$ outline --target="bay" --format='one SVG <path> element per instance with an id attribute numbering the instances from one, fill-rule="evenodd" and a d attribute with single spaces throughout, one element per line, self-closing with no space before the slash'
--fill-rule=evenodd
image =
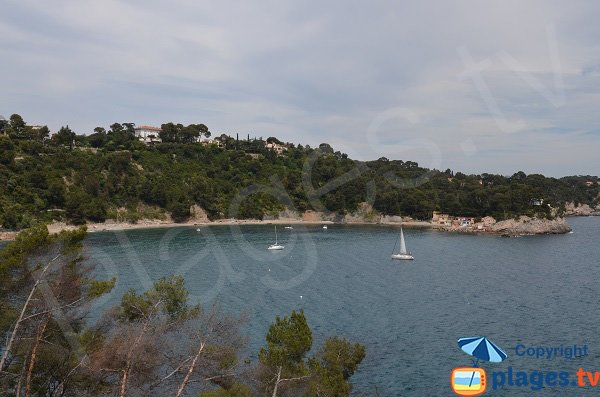
<path id="1" fill-rule="evenodd" d="M 208 306 L 216 304 L 229 313 L 245 313 L 249 316 L 244 330 L 250 338 L 246 356 L 255 359 L 269 325 L 277 315 L 286 316 L 294 309 L 303 309 L 314 334 L 314 350 L 327 336 L 338 335 L 366 345 L 367 356 L 352 379 L 355 393 L 385 396 L 450 396 L 450 373 L 454 367 L 471 365 L 471 358 L 456 346 L 458 337 L 485 335 L 505 350 L 510 358 L 500 364 L 482 363 L 490 378 L 493 371 L 507 371 L 508 367 L 524 371 L 570 371 L 573 377 L 579 367 L 600 371 L 599 248 L 600 218 L 570 218 L 574 234 L 513 238 L 447 233 L 421 229 L 405 229 L 406 242 L 416 259 L 410 262 L 389 260 L 400 230 L 396 227 L 330 225 L 326 231 L 319 226 L 294 226 L 293 230 L 278 228 L 279 240 L 286 250 L 273 252 L 265 250 L 274 240 L 273 226 L 215 226 L 196 228 L 154 229 L 91 233 L 86 241 L 88 261 L 95 262 L 97 275 L 102 278 L 117 277 L 116 289 L 96 304 L 94 311 L 96 315 L 117 302 L 125 291 L 131 288 L 141 291 L 161 277 L 176 274 L 184 275 L 193 302 Z M 533 346 L 588 345 L 589 356 L 571 359 L 558 358 L 551 360 L 517 356 L 514 349 L 519 344 Z M 573 390 L 557 387 L 535 391 L 528 387 L 507 387 L 493 391 L 488 387 L 487 396 L 565 395 Z M 575 395 L 594 395 L 594 388 L 578 389 Z"/>

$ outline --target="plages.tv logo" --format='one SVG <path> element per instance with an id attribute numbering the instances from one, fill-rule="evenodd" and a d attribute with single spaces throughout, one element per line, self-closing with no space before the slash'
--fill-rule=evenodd
<path id="1" fill-rule="evenodd" d="M 466 353 L 475 358 L 472 362 L 472 367 L 458 367 L 453 369 L 451 374 L 450 381 L 453 392 L 458 395 L 463 396 L 477 396 L 485 393 L 487 386 L 487 382 L 486 373 L 484 369 L 478 367 L 479 361 L 500 362 L 507 358 L 507 354 L 499 347 L 485 337 L 467 337 L 458 339 L 458 346 Z"/>

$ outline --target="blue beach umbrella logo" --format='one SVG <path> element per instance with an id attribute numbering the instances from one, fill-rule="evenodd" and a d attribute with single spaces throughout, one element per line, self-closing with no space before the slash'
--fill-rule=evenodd
<path id="1" fill-rule="evenodd" d="M 479 360 L 498 363 L 506 359 L 508 355 L 502 349 L 485 337 L 480 336 L 478 337 L 466 337 L 458 339 L 458 346 L 466 353 L 473 357 L 472 367 L 463 367 L 454 369 L 451 376 L 451 384 L 454 392 L 459 395 L 464 396 L 476 396 L 485 392 L 486 388 L 486 375 L 484 369 L 478 368 Z"/>
<path id="2" fill-rule="evenodd" d="M 458 339 L 458 346 L 466 353 L 476 358 L 473 365 L 477 367 L 479 360 L 493 362 L 502 362 L 507 358 L 507 354 L 502 349 L 485 337 L 466 337 Z"/>

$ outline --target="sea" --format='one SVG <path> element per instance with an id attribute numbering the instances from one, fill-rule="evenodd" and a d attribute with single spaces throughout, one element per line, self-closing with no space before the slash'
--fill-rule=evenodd
<path id="1" fill-rule="evenodd" d="M 276 316 L 287 316 L 294 310 L 303 309 L 313 333 L 313 353 L 328 336 L 338 336 L 366 345 L 366 356 L 352 379 L 354 396 L 452 396 L 451 375 L 454 368 L 474 366 L 473 358 L 458 346 L 457 339 L 465 337 L 486 337 L 507 354 L 505 361 L 494 363 L 480 360 L 477 364 L 485 373 L 485 396 L 600 396 L 600 382 L 593 388 L 594 371 L 600 371 L 600 217 L 580 217 L 567 220 L 574 232 L 562 235 L 525 236 L 517 238 L 444 232 L 421 228 L 403 229 L 407 246 L 415 261 L 392 261 L 389 256 L 398 249 L 399 227 L 390 226 L 314 225 L 293 225 L 293 230 L 277 226 L 278 241 L 286 247 L 281 251 L 267 251 L 275 239 L 274 225 L 228 225 L 90 233 L 85 242 L 87 261 L 96 265 L 96 275 L 100 278 L 117 277 L 116 289 L 95 304 L 94 313 L 98 314 L 116 304 L 124 292 L 131 288 L 141 292 L 161 277 L 175 274 L 184 275 L 191 302 L 248 317 L 242 329 L 249 339 L 243 357 L 256 360 L 269 326 Z M 580 369 L 591 374 L 586 387 L 577 386 L 577 373 Z"/>

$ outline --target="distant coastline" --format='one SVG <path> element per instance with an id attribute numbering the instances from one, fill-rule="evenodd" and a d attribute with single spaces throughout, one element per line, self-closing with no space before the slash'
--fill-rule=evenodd
<path id="1" fill-rule="evenodd" d="M 192 217 L 186 222 L 175 222 L 168 216 L 163 219 L 143 219 L 136 222 L 111 220 L 101 223 L 86 223 L 89 233 L 100 232 L 163 228 L 192 227 L 203 227 L 225 225 L 365 225 L 402 226 L 409 228 L 426 228 L 444 232 L 459 233 L 496 235 L 507 237 L 527 235 L 554 234 L 564 234 L 572 231 L 565 218 L 546 219 L 522 216 L 518 218 L 498 221 L 491 217 L 485 217 L 477 221 L 471 217 L 455 217 L 435 211 L 432 220 L 426 221 L 415 220 L 409 217 L 381 215 L 366 203 L 361 203 L 357 212 L 343 216 L 309 210 L 303 213 L 287 210 L 281 212 L 275 216 L 269 216 L 264 219 L 237 219 L 233 218 L 221 219 L 211 221 L 204 210 L 195 204 L 191 209 Z M 600 214 L 597 210 L 588 206 L 575 206 L 569 202 L 565 213 L 567 217 L 584 216 L 596 216 Z M 65 222 L 55 222 L 47 225 L 50 233 L 57 233 L 64 230 L 71 230 L 79 227 Z M 0 241 L 10 241 L 15 239 L 19 231 L 0 231 Z"/>
<path id="2" fill-rule="evenodd" d="M 264 220 L 248 219 L 244 220 L 224 219 L 215 221 L 197 222 L 186 222 L 180 223 L 157 220 L 146 220 L 135 223 L 123 222 L 114 222 L 110 221 L 102 223 L 90 223 L 86 224 L 89 233 L 99 232 L 132 230 L 143 229 L 152 229 L 186 227 L 201 227 L 235 225 L 325 225 L 342 224 L 332 221 L 325 220 L 321 221 L 306 221 L 295 219 L 282 219 Z M 50 233 L 58 233 L 64 230 L 73 230 L 80 226 L 66 224 L 63 222 L 56 222 L 48 225 L 48 229 Z M 406 227 L 431 228 L 434 226 L 429 222 L 424 221 L 408 221 L 401 224 Z M 19 231 L 4 231 L 0 233 L 0 241 L 13 241 Z M 354 225 L 378 225 L 399 226 L 400 222 L 384 222 L 380 223 L 364 222 L 353 222 L 347 224 Z"/>
<path id="3" fill-rule="evenodd" d="M 445 227 L 435 224 L 430 221 L 408 220 L 388 220 L 384 218 L 377 221 L 368 221 L 353 219 L 348 222 L 342 222 L 331 220 L 305 220 L 293 218 L 266 219 L 262 220 L 254 219 L 222 219 L 214 221 L 206 220 L 201 221 L 195 220 L 180 223 L 163 220 L 142 220 L 136 223 L 109 221 L 102 223 L 86 223 L 89 233 L 99 232 L 118 231 L 145 229 L 174 228 L 181 227 L 202 227 L 236 225 L 348 225 L 365 226 L 370 225 L 393 226 L 403 226 L 409 228 L 425 228 L 447 232 L 478 234 L 488 234 L 504 236 L 530 235 L 537 234 L 561 234 L 568 233 L 571 229 L 564 218 L 558 218 L 554 220 L 534 219 L 523 217 L 528 219 L 500 221 L 494 229 L 483 230 Z M 57 233 L 64 230 L 73 230 L 79 226 L 62 222 L 55 222 L 48 225 L 49 233 Z M 10 241 L 15 239 L 19 231 L 1 231 L 0 236 L 0 241 Z"/>

